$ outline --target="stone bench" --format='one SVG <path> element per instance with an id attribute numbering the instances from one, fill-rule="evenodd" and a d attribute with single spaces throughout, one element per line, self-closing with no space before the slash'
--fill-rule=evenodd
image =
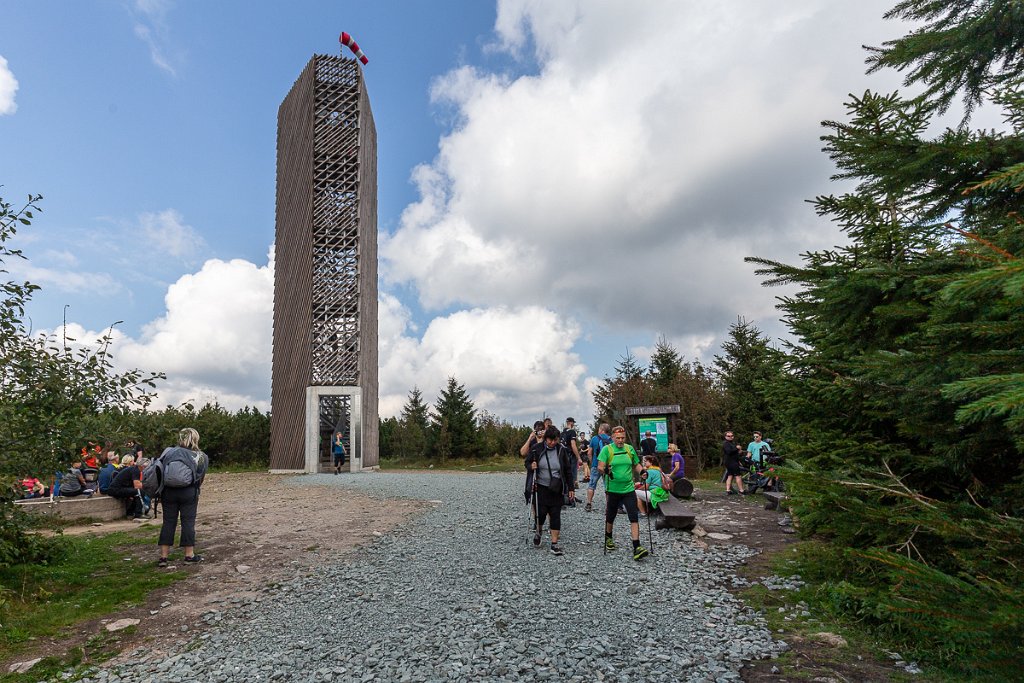
<path id="1" fill-rule="evenodd" d="M 765 491 L 763 494 L 766 500 L 765 507 L 766 510 L 773 510 L 787 507 L 782 503 L 789 498 L 786 494 L 778 492 L 773 492 Z"/>
<path id="2" fill-rule="evenodd" d="M 72 498 L 60 497 L 51 502 L 49 497 L 16 501 L 15 503 L 24 511 L 33 514 L 55 517 L 65 520 L 93 519 L 99 521 L 112 521 L 126 518 L 126 506 L 123 500 L 95 493 L 92 497 L 77 496 Z"/>

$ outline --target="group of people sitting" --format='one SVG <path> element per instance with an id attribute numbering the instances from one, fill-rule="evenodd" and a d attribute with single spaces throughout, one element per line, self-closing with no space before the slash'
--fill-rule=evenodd
<path id="1" fill-rule="evenodd" d="M 39 478 L 29 477 L 22 479 L 23 499 L 47 497 L 90 497 L 94 495 L 106 495 L 124 500 L 128 518 L 143 519 L 151 515 L 151 502 L 136 482 L 141 482 L 142 474 L 149 461 L 144 455 L 142 445 L 130 439 L 125 446 L 125 453 L 120 456 L 111 444 L 101 445 L 91 443 L 82 449 L 80 455 L 73 460 L 67 471 L 57 473 L 52 487 L 47 487 Z"/>

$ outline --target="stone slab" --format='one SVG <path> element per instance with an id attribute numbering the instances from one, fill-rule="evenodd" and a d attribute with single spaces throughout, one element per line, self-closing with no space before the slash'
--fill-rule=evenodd
<path id="1" fill-rule="evenodd" d="M 89 498 L 77 496 L 73 498 L 60 497 L 51 502 L 49 498 L 35 499 L 15 502 L 23 511 L 33 514 L 58 517 L 67 520 L 92 519 L 100 521 L 112 521 L 126 518 L 126 509 L 124 501 L 101 494 L 97 494 Z"/>

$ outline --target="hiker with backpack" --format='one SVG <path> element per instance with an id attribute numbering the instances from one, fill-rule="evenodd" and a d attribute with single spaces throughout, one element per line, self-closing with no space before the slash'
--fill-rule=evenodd
<path id="1" fill-rule="evenodd" d="M 610 425 L 606 423 L 600 423 L 598 430 L 598 434 L 593 437 L 590 442 L 590 449 L 591 459 L 590 474 L 587 495 L 587 502 L 585 508 L 586 513 L 592 511 L 592 503 L 597 484 L 602 475 L 598 465 L 598 459 L 600 454 L 604 447 L 612 443 L 612 439 L 609 435 Z"/>
<path id="2" fill-rule="evenodd" d="M 195 526 L 200 490 L 208 465 L 207 457 L 199 448 L 199 434 L 194 428 L 185 428 L 179 431 L 178 446 L 167 448 L 144 473 L 143 488 L 149 495 L 160 498 L 163 504 L 164 518 L 159 538 L 160 554 L 157 566 L 167 567 L 170 548 L 173 543 L 179 516 L 181 521 L 181 533 L 179 543 L 184 552 L 186 563 L 202 562 L 202 556 L 195 554 Z"/>
<path id="3" fill-rule="evenodd" d="M 571 454 L 561 442 L 559 430 L 553 426 L 548 426 L 544 433 L 542 441 L 532 446 L 526 457 L 528 471 L 533 474 L 533 484 L 537 510 L 537 517 L 533 542 L 534 546 L 540 546 L 543 527 L 546 518 L 550 517 L 551 553 L 559 556 L 565 554 L 558 544 L 560 533 L 563 496 L 568 496 L 570 501 L 575 501 L 575 482 L 572 478 Z"/>
<path id="4" fill-rule="evenodd" d="M 575 428 L 575 421 L 573 417 L 567 417 L 565 421 L 565 428 L 561 433 L 562 444 L 571 452 L 572 475 L 572 479 L 574 483 L 578 481 L 579 471 L 583 464 L 577 442 L 578 434 Z"/>
<path id="5" fill-rule="evenodd" d="M 612 534 L 613 524 L 620 506 L 624 507 L 630 523 L 630 532 L 633 548 L 633 559 L 639 561 L 650 553 L 639 543 L 639 521 L 636 489 L 634 485 L 634 472 L 645 479 L 647 474 L 641 465 L 640 460 L 632 446 L 625 443 L 626 433 L 624 426 L 616 426 L 612 431 L 612 444 L 604 447 L 598 458 L 598 467 L 605 478 L 606 516 L 604 548 L 607 552 L 616 549 Z"/>

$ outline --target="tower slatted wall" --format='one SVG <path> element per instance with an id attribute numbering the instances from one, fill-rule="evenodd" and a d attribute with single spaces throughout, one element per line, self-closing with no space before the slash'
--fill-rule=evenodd
<path id="1" fill-rule="evenodd" d="M 376 133 L 361 73 L 355 60 L 319 55 L 310 60 L 279 109 L 274 335 L 272 383 L 271 469 L 300 469 L 304 468 L 305 391 L 308 386 L 361 386 L 363 393 L 363 465 L 378 463 L 377 366 Z"/>

